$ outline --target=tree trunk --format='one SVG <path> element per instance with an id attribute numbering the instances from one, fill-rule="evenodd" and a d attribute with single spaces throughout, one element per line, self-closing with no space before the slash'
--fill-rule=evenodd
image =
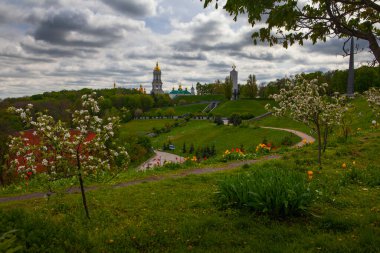
<path id="1" fill-rule="evenodd" d="M 316 125 L 318 137 L 318 157 L 319 169 L 322 169 L 321 156 L 322 147 L 321 138 L 321 131 L 320 126 L 318 121 L 316 121 Z"/>
<path id="2" fill-rule="evenodd" d="M 85 192 L 83 180 L 81 170 L 81 165 L 78 151 L 77 154 L 77 159 L 78 177 L 79 179 L 81 192 L 82 200 L 86 215 L 87 218 L 90 219 L 89 213 L 87 205 Z"/>
<path id="3" fill-rule="evenodd" d="M 327 126 L 326 126 L 324 130 L 323 143 L 323 153 L 325 153 L 327 145 L 328 133 L 329 130 Z"/>
<path id="4" fill-rule="evenodd" d="M 375 57 L 378 64 L 380 64 L 380 48 L 376 40 L 377 39 L 371 38 L 369 41 L 368 39 L 369 43 L 369 47 L 373 53 Z"/>

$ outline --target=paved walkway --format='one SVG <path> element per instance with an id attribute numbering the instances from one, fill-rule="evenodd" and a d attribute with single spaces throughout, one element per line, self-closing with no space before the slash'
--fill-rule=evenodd
<path id="1" fill-rule="evenodd" d="M 182 163 L 185 161 L 183 157 L 173 154 L 165 152 L 155 150 L 155 156 L 150 159 L 142 164 L 139 168 L 138 170 L 140 170 L 144 171 L 144 170 L 158 166 L 162 166 L 163 165 L 167 162 L 178 163 Z"/>
<path id="2" fill-rule="evenodd" d="M 271 129 L 275 130 L 286 131 L 294 134 L 298 136 L 302 139 L 302 141 L 294 145 L 294 147 L 301 147 L 309 143 L 313 143 L 315 140 L 315 138 L 304 133 L 296 130 L 288 129 L 284 128 L 268 127 L 260 127 L 262 128 Z"/>

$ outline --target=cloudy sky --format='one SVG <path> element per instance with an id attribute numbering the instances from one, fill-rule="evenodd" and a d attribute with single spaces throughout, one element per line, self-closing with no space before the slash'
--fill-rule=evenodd
<path id="1" fill-rule="evenodd" d="M 260 83 L 296 73 L 348 68 L 348 58 L 342 57 L 342 41 L 332 40 L 325 43 L 315 45 L 307 44 L 303 47 L 294 46 L 286 50 L 279 46 L 271 47 L 265 45 L 253 46 L 250 36 L 254 30 L 242 16 L 236 23 L 222 10 L 216 10 L 212 7 L 204 9 L 200 0 L 16 0 L 0 0 L 0 98 L 22 96 L 63 89 L 98 88 L 111 88 L 115 80 L 119 87 L 136 87 L 141 84 L 150 92 L 153 68 L 158 60 L 162 70 L 162 80 L 167 91 L 181 83 L 186 88 L 197 82 L 212 82 L 217 79 L 224 79 L 229 73 L 232 64 L 236 65 L 239 72 L 239 82 L 244 83 L 249 74 L 255 74 Z M 357 55 L 356 66 L 366 64 L 372 57 L 365 51 Z"/>

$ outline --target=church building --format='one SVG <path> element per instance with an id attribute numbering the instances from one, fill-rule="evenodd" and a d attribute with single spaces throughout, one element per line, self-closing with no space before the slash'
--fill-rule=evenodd
<path id="1" fill-rule="evenodd" d="M 192 92 L 189 92 L 186 87 L 184 91 L 182 88 L 182 84 L 181 86 L 180 84 L 178 90 L 175 90 L 174 86 L 172 90 L 169 94 L 170 98 L 172 98 L 172 99 L 177 96 L 188 95 L 195 95 L 193 94 L 194 90 L 193 90 L 194 88 L 192 87 Z"/>
<path id="2" fill-rule="evenodd" d="M 154 94 L 164 94 L 164 92 L 162 88 L 161 73 L 160 66 L 159 68 L 158 62 L 157 62 L 153 72 L 152 90 L 151 92 L 152 96 Z"/>

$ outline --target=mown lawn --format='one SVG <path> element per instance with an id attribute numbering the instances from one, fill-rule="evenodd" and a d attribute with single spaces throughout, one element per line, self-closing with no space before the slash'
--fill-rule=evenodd
<path id="1" fill-rule="evenodd" d="M 202 112 L 208 105 L 208 103 L 198 103 L 194 104 L 178 105 L 173 107 L 169 107 L 159 108 L 164 114 L 169 108 L 172 108 L 173 109 L 175 113 L 174 114 L 175 116 L 179 116 L 190 113 L 194 113 L 193 114 Z M 153 112 L 158 110 L 156 109 L 157 110 L 152 110 Z"/>
<path id="2" fill-rule="evenodd" d="M 264 129 L 250 126 L 241 126 L 237 127 L 224 125 L 218 126 L 216 124 L 209 121 L 199 120 L 191 120 L 185 126 L 172 129 L 169 133 L 161 134 L 159 136 L 152 139 L 153 146 L 157 149 L 162 148 L 163 144 L 170 142 L 176 146 L 174 153 L 182 155 L 182 149 L 184 142 L 189 150 L 190 144 L 193 144 L 195 148 L 215 145 L 216 149 L 220 155 L 227 149 L 235 148 L 243 146 L 248 152 L 254 152 L 257 145 L 261 143 L 265 140 L 272 143 L 277 147 L 281 145 L 281 141 L 288 135 L 295 143 L 302 140 L 298 137 L 286 132 L 268 129 Z"/>
<path id="3" fill-rule="evenodd" d="M 153 120 L 133 120 L 127 123 L 121 125 L 120 134 L 122 136 L 141 135 L 145 135 L 152 132 L 152 128 L 161 128 L 165 126 L 165 124 L 170 124 L 174 122 L 174 120 L 170 119 L 155 119 Z"/>
<path id="4" fill-rule="evenodd" d="M 194 96 L 178 96 L 173 100 L 178 103 L 183 102 L 187 104 L 202 102 L 209 101 L 224 101 L 226 100 L 224 96 L 222 95 L 198 95 Z"/>
<path id="5" fill-rule="evenodd" d="M 265 109 L 265 105 L 269 103 L 272 104 L 275 102 L 272 100 L 266 100 L 262 99 L 250 100 L 246 99 L 248 100 L 227 101 L 223 103 L 222 103 L 216 108 L 211 112 L 215 115 L 219 114 L 223 116 L 229 116 L 234 113 L 244 114 L 245 113 L 250 113 L 254 115 L 254 116 L 258 116 L 263 114 L 267 112 Z"/>

